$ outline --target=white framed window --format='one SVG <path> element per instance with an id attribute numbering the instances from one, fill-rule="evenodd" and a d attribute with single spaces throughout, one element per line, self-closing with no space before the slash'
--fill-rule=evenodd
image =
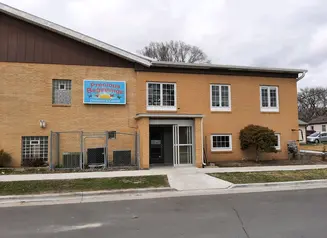
<path id="1" fill-rule="evenodd" d="M 147 110 L 167 110 L 172 111 L 176 110 L 176 84 L 174 83 L 165 83 L 147 82 Z"/>
<path id="2" fill-rule="evenodd" d="M 213 134 L 215 135 L 211 135 L 211 151 L 232 151 L 232 135 L 230 134 Z"/>
<path id="3" fill-rule="evenodd" d="M 322 131 L 325 132 L 326 132 L 326 125 L 322 125 Z"/>
<path id="4" fill-rule="evenodd" d="M 211 84 L 210 87 L 210 105 L 211 111 L 231 111 L 231 94 L 230 85 L 215 84 Z"/>
<path id="5" fill-rule="evenodd" d="M 260 86 L 260 103 L 261 111 L 264 112 L 279 112 L 279 102 L 278 87 L 274 86 Z"/>
<path id="6" fill-rule="evenodd" d="M 280 139 L 281 137 L 279 133 L 275 133 L 275 135 L 277 139 L 277 143 L 275 145 L 276 150 L 281 150 L 281 143 Z"/>

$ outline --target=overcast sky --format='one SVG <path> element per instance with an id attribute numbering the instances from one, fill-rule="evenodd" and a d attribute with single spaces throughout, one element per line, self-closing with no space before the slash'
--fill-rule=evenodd
<path id="1" fill-rule="evenodd" d="M 113 45 L 135 52 L 152 41 L 182 40 L 190 44 L 196 45 L 203 49 L 213 63 L 224 64 L 246 65 L 308 69 L 309 73 L 298 85 L 299 87 L 314 86 L 327 86 L 327 0 L 321 0 L 54 0 L 0 0 L 4 3 L 99 39 Z"/>

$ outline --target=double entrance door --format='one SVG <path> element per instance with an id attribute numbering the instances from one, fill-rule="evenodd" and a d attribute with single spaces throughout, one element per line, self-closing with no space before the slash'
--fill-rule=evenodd
<path id="1" fill-rule="evenodd" d="M 194 157 L 193 120 L 150 120 L 150 164 L 161 164 L 179 166 L 186 165 L 190 165 L 194 164 Z"/>
<path id="2" fill-rule="evenodd" d="M 173 125 L 173 159 L 174 165 L 184 165 L 193 164 L 193 127 L 191 126 L 185 126 Z"/>

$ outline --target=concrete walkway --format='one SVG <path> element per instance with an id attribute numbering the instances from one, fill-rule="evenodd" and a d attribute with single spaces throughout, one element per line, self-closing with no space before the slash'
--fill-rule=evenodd
<path id="1" fill-rule="evenodd" d="M 206 174 L 204 173 L 200 170 L 192 168 L 179 168 L 172 171 L 171 171 L 167 174 L 169 183 L 171 187 L 175 189 L 180 191 L 193 190 L 198 190 L 219 189 L 225 189 L 231 186 L 233 184 L 232 183 L 222 180 Z"/>
<path id="2" fill-rule="evenodd" d="M 71 179 L 94 178 L 110 178 L 114 177 L 137 176 L 162 175 L 167 175 L 171 187 L 180 191 L 187 190 L 198 190 L 221 189 L 229 188 L 232 184 L 223 180 L 218 179 L 208 175 L 206 173 L 233 172 L 247 172 L 270 171 L 292 170 L 315 169 L 327 168 L 327 165 L 298 165 L 296 166 L 279 166 L 243 167 L 217 168 L 219 167 L 199 169 L 192 167 L 187 167 L 175 168 L 171 167 L 161 168 L 155 168 L 148 170 L 126 171 L 102 172 L 91 172 L 69 173 L 36 174 L 16 175 L 0 175 L 0 182 L 11 181 L 22 181 L 45 180 L 60 180 Z"/>

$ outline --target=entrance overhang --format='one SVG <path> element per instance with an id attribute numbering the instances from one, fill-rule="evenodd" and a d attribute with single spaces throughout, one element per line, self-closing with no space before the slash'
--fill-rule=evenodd
<path id="1" fill-rule="evenodd" d="M 202 114 L 168 114 L 150 113 L 141 113 L 136 115 L 135 119 L 146 118 L 191 118 L 202 118 L 205 116 Z"/>

